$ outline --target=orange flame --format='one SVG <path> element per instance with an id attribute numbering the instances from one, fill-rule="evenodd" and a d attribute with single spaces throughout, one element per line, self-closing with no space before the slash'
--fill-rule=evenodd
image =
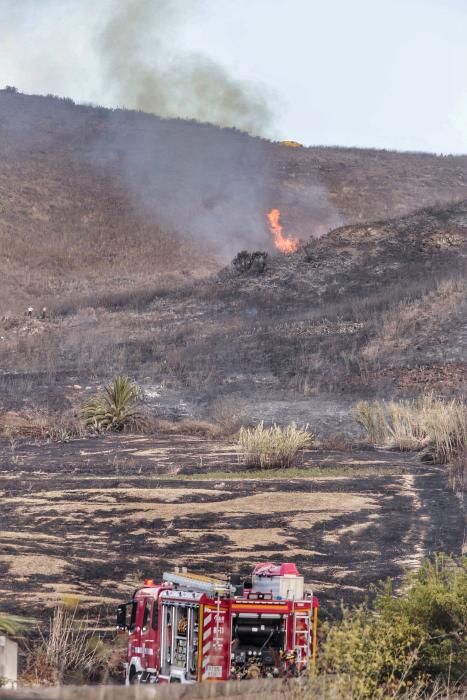
<path id="1" fill-rule="evenodd" d="M 282 225 L 280 223 L 280 210 L 274 207 L 267 215 L 270 230 L 274 238 L 274 246 L 280 251 L 285 254 L 290 254 L 296 251 L 299 246 L 299 240 L 295 238 L 285 238 L 282 233 L 283 229 Z"/>

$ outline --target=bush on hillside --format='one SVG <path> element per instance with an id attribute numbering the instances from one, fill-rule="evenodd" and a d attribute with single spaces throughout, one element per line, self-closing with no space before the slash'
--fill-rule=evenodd
<path id="1" fill-rule="evenodd" d="M 344 609 L 342 620 L 327 626 L 319 658 L 320 672 L 328 674 L 335 674 L 344 696 L 354 698 L 370 698 L 399 697 L 411 686 L 430 688 L 437 682 L 455 683 L 462 680 L 465 674 L 467 649 L 467 557 L 458 562 L 445 555 L 437 555 L 433 560 L 425 560 L 417 572 L 407 576 L 405 590 L 403 596 L 395 596 L 390 581 L 377 592 L 374 606 L 364 605 L 354 610 Z"/>
<path id="2" fill-rule="evenodd" d="M 231 263 L 233 267 L 238 274 L 243 274 L 249 272 L 256 274 L 262 274 L 266 268 L 267 260 L 268 256 L 266 252 L 262 251 L 257 251 L 250 253 L 244 249 L 238 253 Z"/>
<path id="3" fill-rule="evenodd" d="M 117 376 L 112 383 L 104 387 L 104 392 L 89 400 L 82 409 L 82 414 L 86 427 L 99 431 L 104 430 L 116 431 L 131 430 L 139 431 L 145 427 L 146 421 L 143 415 L 136 407 L 142 396 L 140 387 L 126 376 Z"/>
<path id="4" fill-rule="evenodd" d="M 263 469 L 272 468 L 286 468 L 291 467 L 298 453 L 305 448 L 311 445 L 313 438 L 312 434 L 308 431 L 308 426 L 299 429 L 294 422 L 283 428 L 275 424 L 269 428 L 264 428 L 264 423 L 260 422 L 255 428 L 240 428 L 237 448 L 245 464 Z"/>

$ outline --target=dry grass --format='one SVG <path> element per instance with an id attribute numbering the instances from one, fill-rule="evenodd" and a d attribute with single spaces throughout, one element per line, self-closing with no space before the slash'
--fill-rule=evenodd
<path id="1" fill-rule="evenodd" d="M 435 278 L 432 282 L 432 288 L 421 289 L 419 294 L 415 296 L 409 294 L 403 299 L 394 303 L 381 314 L 381 321 L 377 332 L 363 349 L 362 354 L 364 358 L 377 363 L 389 355 L 396 355 L 409 350 L 413 342 L 414 330 L 425 342 L 429 340 L 433 319 L 441 321 L 465 306 L 465 301 L 467 297 L 467 282 L 464 274 L 459 276 L 455 275 L 439 281 Z"/>
<path id="2" fill-rule="evenodd" d="M 380 700 L 431 700 L 467 700 L 467 689 L 464 685 L 454 684 L 448 685 L 442 681 L 435 681 L 433 688 L 429 690 L 421 683 L 413 683 L 409 689 L 400 688 L 397 683 L 389 684 L 385 687 L 379 687 L 377 696 L 371 696 L 359 693 L 352 689 L 352 678 L 331 674 L 321 673 L 317 675 L 311 674 L 309 678 L 302 679 L 296 686 L 291 688 L 287 697 L 291 700 L 376 700 L 376 697 Z"/>
<path id="3" fill-rule="evenodd" d="M 275 424 L 269 428 L 264 428 L 264 423 L 260 422 L 255 428 L 241 428 L 238 440 L 238 451 L 245 464 L 263 469 L 276 468 L 290 468 L 299 452 L 311 445 L 313 438 L 307 427 L 297 428 L 296 424 L 292 422 L 287 427 L 283 428 Z"/>
<path id="4" fill-rule="evenodd" d="M 467 491 L 467 447 L 457 453 L 449 466 L 449 479 L 451 488 L 456 492 Z"/>
<path id="5" fill-rule="evenodd" d="M 145 432 L 148 434 L 158 434 L 197 436 L 212 439 L 222 437 L 226 432 L 223 426 L 209 421 L 192 419 L 185 419 L 177 421 L 173 421 L 162 419 L 155 419 L 149 422 Z"/>
<path id="6" fill-rule="evenodd" d="M 40 633 L 41 643 L 31 651 L 28 657 L 27 667 L 23 676 L 23 683 L 37 685 L 61 685 L 70 675 L 79 681 L 90 677 L 94 668 L 97 664 L 99 648 L 98 640 L 95 636 L 96 625 L 91 625 L 88 618 L 78 618 L 76 606 L 69 608 L 64 605 L 59 605 L 55 609 L 46 635 Z"/>
<path id="7" fill-rule="evenodd" d="M 459 400 L 448 401 L 436 398 L 432 393 L 415 400 L 383 403 L 376 401 L 370 403 L 366 401 L 357 403 L 355 411 L 356 420 L 365 430 L 370 441 L 376 444 L 407 450 L 425 450 L 425 454 L 429 454 L 436 463 L 446 464 L 452 461 L 464 452 L 467 447 L 467 405 Z"/>
<path id="8" fill-rule="evenodd" d="M 0 415 L 0 435 L 12 439 L 23 437 L 41 440 L 48 440 L 65 442 L 72 438 L 84 436 L 86 431 L 73 410 L 61 413 L 51 414 L 44 410 L 35 410 L 27 412 L 8 411 Z"/>
<path id="9" fill-rule="evenodd" d="M 44 689 L 31 689 L 23 688 L 15 693 L 14 697 L 18 700 L 74 700 L 78 697 L 82 700 L 154 700 L 155 696 L 160 700 L 212 700 L 216 698 L 266 700 L 353 700 L 349 694 L 343 694 L 335 676 L 321 675 L 300 680 L 292 679 L 261 679 L 197 684 L 189 686 L 169 685 L 157 686 L 157 690 L 152 685 L 139 685 L 132 687 L 107 686 L 67 687 Z M 432 691 L 428 693 L 417 685 L 408 691 L 398 696 L 400 700 L 467 700 L 467 690 L 457 686 L 446 687 L 443 683 L 436 683 Z M 383 700 L 394 698 L 393 690 L 389 687 Z M 11 700 L 12 694 L 9 690 L 5 700 Z M 4 696 L 0 689 L 0 698 Z"/>
<path id="10" fill-rule="evenodd" d="M 235 397 L 227 397 L 214 399 L 209 408 L 209 413 L 215 423 L 222 427 L 227 435 L 235 433 L 245 423 L 246 411 L 246 407 L 240 396 Z"/>
<path id="11" fill-rule="evenodd" d="M 371 404 L 367 401 L 362 401 L 357 403 L 355 410 L 355 418 L 357 422 L 365 431 L 370 442 L 376 444 L 382 444 L 386 441 L 388 434 L 388 427 L 387 420 L 382 405 L 376 401 Z"/>

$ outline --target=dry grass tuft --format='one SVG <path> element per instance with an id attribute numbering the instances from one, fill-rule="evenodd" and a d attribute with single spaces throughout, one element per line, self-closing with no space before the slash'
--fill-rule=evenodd
<path id="1" fill-rule="evenodd" d="M 365 431 L 370 442 L 376 444 L 381 444 L 387 439 L 388 429 L 387 420 L 380 402 L 375 401 L 372 405 L 366 401 L 361 401 L 356 404 L 355 413 L 355 418 L 357 422 Z"/>
<path id="2" fill-rule="evenodd" d="M 0 415 L 0 435 L 12 439 L 21 437 L 62 442 L 66 442 L 70 439 L 83 436 L 86 432 L 79 420 L 73 412 L 66 412 L 59 414 L 51 414 L 43 410 L 37 410 L 26 413 L 12 411 L 8 411 Z"/>
<path id="3" fill-rule="evenodd" d="M 151 434 L 159 433 L 173 435 L 197 436 L 212 439 L 223 437 L 225 431 L 223 427 L 212 422 L 196 419 L 185 419 L 177 421 L 172 421 L 164 419 L 156 419 L 148 422 L 146 433 Z"/>
<path id="4" fill-rule="evenodd" d="M 245 464 L 263 469 L 274 468 L 287 468 L 291 467 L 298 453 L 305 448 L 311 445 L 313 438 L 312 434 L 308 431 L 308 426 L 299 429 L 293 421 L 284 429 L 276 424 L 269 428 L 265 428 L 263 421 L 253 428 L 241 427 L 239 435 L 237 449 Z"/>
<path id="5" fill-rule="evenodd" d="M 238 396 L 216 398 L 211 404 L 209 410 L 209 415 L 215 423 L 222 427 L 225 433 L 231 435 L 238 431 L 245 422 L 247 412 L 245 402 Z"/>
<path id="6" fill-rule="evenodd" d="M 91 626 L 88 618 L 77 618 L 77 606 L 72 608 L 60 605 L 55 608 L 51 621 L 48 633 L 45 637 L 41 632 L 41 642 L 29 655 L 26 670 L 22 679 L 24 683 L 38 685 L 54 685 L 61 684 L 72 677 L 76 681 L 82 681 L 90 677 L 93 669 L 97 664 L 99 649 L 99 641 L 95 635 L 95 625 Z"/>
<path id="7" fill-rule="evenodd" d="M 451 488 L 456 492 L 467 491 L 467 447 L 457 453 L 449 467 L 449 480 Z"/>
<path id="8" fill-rule="evenodd" d="M 365 430 L 371 442 L 390 447 L 397 447 L 402 450 L 424 450 L 424 455 L 436 463 L 445 464 L 461 458 L 467 447 L 467 407 L 464 402 L 456 399 L 449 401 L 436 398 L 432 393 L 413 401 L 405 401 L 382 403 L 376 400 L 371 404 L 365 401 L 356 404 L 355 416 L 357 421 Z"/>

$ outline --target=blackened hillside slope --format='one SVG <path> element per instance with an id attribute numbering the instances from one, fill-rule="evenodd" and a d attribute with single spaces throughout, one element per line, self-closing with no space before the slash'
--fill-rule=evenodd
<path id="1" fill-rule="evenodd" d="M 467 158 L 339 148 L 291 148 L 256 139 L 238 131 L 178 120 L 163 120 L 148 114 L 75 105 L 70 101 L 49 97 L 26 96 L 2 90 L 0 96 L 0 291 L 6 309 L 30 302 L 49 303 L 56 297 L 148 286 L 169 272 L 200 275 L 229 259 L 240 248 L 272 249 L 264 215 L 271 206 L 281 207 L 285 232 L 307 239 L 342 224 L 399 216 L 424 206 L 455 201 L 467 196 Z"/>
<path id="2" fill-rule="evenodd" d="M 57 301 L 50 320 L 26 322 L 20 317 L 7 318 L 1 327 L 0 368 L 32 377 L 38 372 L 50 377 L 68 375 L 87 383 L 90 376 L 102 378 L 123 372 L 154 385 L 168 387 L 204 410 L 226 398 L 255 405 L 264 400 L 271 407 L 276 399 L 290 405 L 304 397 L 327 394 L 354 401 L 356 396 L 376 394 L 386 396 L 416 394 L 433 389 L 449 396 L 465 393 L 467 371 L 467 200 L 450 207 L 425 209 L 404 217 L 374 223 L 346 225 L 306 245 L 292 256 L 269 256 L 264 272 L 238 273 L 232 265 L 203 280 L 191 281 L 147 295 L 117 293 L 83 299 L 80 305 Z"/>

